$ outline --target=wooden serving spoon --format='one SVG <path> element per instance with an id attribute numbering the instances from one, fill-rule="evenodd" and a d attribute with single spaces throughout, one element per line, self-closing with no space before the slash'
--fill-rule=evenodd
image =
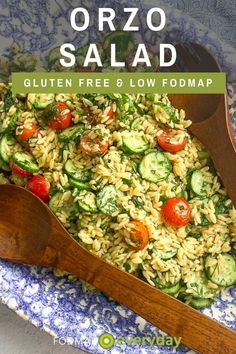
<path id="1" fill-rule="evenodd" d="M 192 120 L 193 124 L 188 128 L 205 146 L 209 152 L 211 157 L 227 191 L 227 192 L 233 203 L 236 207 L 236 190 L 235 186 L 236 180 L 236 143 L 232 129 L 226 95 L 221 94 L 168 94 L 169 97 L 174 107 L 185 110 L 187 119 Z M 172 67 L 172 71 L 181 71 L 184 67 L 187 72 L 219 72 L 221 70 L 217 62 L 208 50 L 195 43 L 191 43 L 189 47 L 185 45 L 181 44 L 176 45 L 178 61 L 177 64 Z"/>
<path id="2" fill-rule="evenodd" d="M 204 315 L 185 304 L 131 275 L 102 260 L 85 249 L 74 240 L 46 205 L 38 198 L 24 188 L 13 185 L 0 185 L 0 258 L 20 263 L 56 267 L 76 275 L 81 279 L 90 283 L 120 303 L 126 306 L 162 330 L 173 336 L 182 338 L 182 343 L 201 354 L 231 354 L 235 352 L 236 344 L 236 333 L 210 318 Z"/>

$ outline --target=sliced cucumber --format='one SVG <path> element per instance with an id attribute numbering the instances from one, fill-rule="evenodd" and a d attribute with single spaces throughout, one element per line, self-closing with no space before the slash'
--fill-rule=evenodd
<path id="1" fill-rule="evenodd" d="M 138 154 L 143 152 L 147 150 L 149 146 L 147 142 L 145 141 L 143 136 L 139 135 L 139 133 L 131 132 L 127 132 L 123 137 L 123 150 L 127 153 L 134 154 Z"/>
<path id="2" fill-rule="evenodd" d="M 175 256 L 177 252 L 177 249 L 173 247 L 170 247 L 169 250 L 165 251 L 160 249 L 154 248 L 153 249 L 153 254 L 157 256 L 163 260 L 167 260 Z"/>
<path id="3" fill-rule="evenodd" d="M 172 167 L 170 160 L 169 160 L 165 154 L 159 151 L 153 151 L 144 156 L 139 166 L 139 172 L 142 178 L 148 181 L 155 183 L 166 179 L 169 175 L 171 171 Z"/>
<path id="4" fill-rule="evenodd" d="M 204 267 L 205 265 L 205 271 L 208 278 L 214 283 L 220 286 L 224 286 L 225 287 L 230 286 L 236 283 L 236 263 L 235 258 L 231 255 L 227 253 L 223 253 L 219 255 L 208 255 L 205 260 Z M 214 261 L 216 261 L 215 265 Z"/>
<path id="5" fill-rule="evenodd" d="M 53 94 L 47 93 L 49 94 L 28 94 L 27 98 L 27 102 L 30 108 L 33 106 L 34 108 L 38 109 L 42 109 L 44 108 L 53 102 L 54 102 L 54 94 Z"/>
<path id="6" fill-rule="evenodd" d="M 131 122 L 130 127 L 131 130 L 134 130 L 139 123 L 140 122 L 140 118 L 138 117 L 134 118 Z"/>
<path id="7" fill-rule="evenodd" d="M 205 194 L 203 190 L 204 180 L 201 170 L 195 170 L 191 173 L 190 178 L 190 182 L 189 180 L 191 190 L 197 195 L 202 196 L 206 195 Z"/>
<path id="8" fill-rule="evenodd" d="M 181 283 L 179 282 L 171 286 L 167 287 L 161 287 L 160 290 L 161 290 L 167 294 L 171 295 L 175 295 L 180 291 L 181 287 Z"/>
<path id="9" fill-rule="evenodd" d="M 199 309 L 207 307 L 211 305 L 214 301 L 214 299 L 204 298 L 192 298 L 189 304 L 191 306 L 197 309 Z"/>
<path id="10" fill-rule="evenodd" d="M 63 194 L 62 192 L 59 192 L 55 193 L 52 197 L 49 202 L 49 206 L 51 210 L 55 213 L 60 212 L 62 208 L 62 198 Z"/>
<path id="11" fill-rule="evenodd" d="M 21 152 L 19 151 L 14 154 L 12 158 L 15 164 L 24 170 L 29 172 L 36 173 L 40 170 L 34 158 L 30 153 L 26 152 Z"/>
<path id="12" fill-rule="evenodd" d="M 118 198 L 122 195 L 122 193 L 116 189 L 114 185 L 107 185 L 104 187 L 98 192 L 96 200 L 97 206 L 100 211 L 106 215 L 113 216 L 117 216 L 121 211 L 121 207 L 118 202 Z"/>
<path id="13" fill-rule="evenodd" d="M 63 214 L 67 216 L 70 221 L 76 221 L 78 212 L 79 210 L 77 203 L 74 202 L 74 198 L 71 196 L 68 200 L 64 201 L 63 200 L 63 192 L 56 192 L 58 193 L 54 194 L 52 198 L 50 199 L 49 204 L 50 209 L 55 213 L 59 213 L 63 211 Z"/>
<path id="14" fill-rule="evenodd" d="M 216 293 L 215 290 L 212 289 L 208 287 L 208 280 L 205 275 L 204 272 L 194 272 L 191 276 L 189 280 L 187 281 L 186 285 L 188 289 L 191 289 L 191 295 L 195 298 L 199 299 L 206 298 L 214 298 Z"/>
<path id="15" fill-rule="evenodd" d="M 182 190 L 181 191 L 181 192 L 177 194 L 177 197 L 179 197 L 183 198 L 188 201 L 189 197 L 188 192 L 184 189 Z"/>
<path id="16" fill-rule="evenodd" d="M 73 126 L 66 129 L 61 132 L 58 136 L 59 141 L 64 142 L 69 142 L 74 140 L 81 136 L 84 130 L 84 126 L 83 124 L 79 124 L 74 126 Z"/>
<path id="17" fill-rule="evenodd" d="M 90 180 L 91 178 L 91 171 L 89 170 L 77 170 L 72 160 L 69 160 L 65 163 L 64 168 L 65 172 L 72 178 L 80 182 L 86 182 Z"/>
<path id="18" fill-rule="evenodd" d="M 98 212 L 98 209 L 96 203 L 96 196 L 94 193 L 87 191 L 81 191 L 78 196 L 78 202 L 79 208 L 83 211 L 90 213 L 94 213 Z"/>
<path id="19" fill-rule="evenodd" d="M 14 137 L 10 134 L 4 134 L 1 139 L 0 142 L 0 156 L 4 163 L 9 164 L 10 160 L 12 157 L 14 150 L 14 148 L 17 143 Z"/>
<path id="20" fill-rule="evenodd" d="M 80 190 L 90 190 L 91 188 L 88 184 L 81 182 L 71 177 L 69 177 L 69 181 L 68 179 L 70 185 Z"/>

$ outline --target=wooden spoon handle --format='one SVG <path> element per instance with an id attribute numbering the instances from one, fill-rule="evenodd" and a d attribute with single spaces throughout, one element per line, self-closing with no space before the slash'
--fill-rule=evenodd
<path id="1" fill-rule="evenodd" d="M 206 147 L 208 149 L 213 160 L 216 168 L 233 203 L 236 207 L 236 190 L 235 186 L 236 176 L 236 144 L 232 130 L 226 96 L 222 95 L 219 106 L 214 114 L 208 119 L 202 122 L 193 124 L 190 128 L 193 134 L 197 136 L 199 139 Z"/>
<path id="2" fill-rule="evenodd" d="M 76 242 L 63 234 L 51 239 L 49 250 L 43 263 L 60 268 L 73 274 L 93 285 L 115 300 L 129 308 L 157 327 L 175 337 L 181 337 L 181 342 L 199 353 L 214 354 L 231 354 L 235 351 L 236 343 L 236 334 L 219 323 L 186 305 L 135 277 L 130 275 L 107 263 L 92 254 L 83 248 Z M 55 252 L 55 246 L 59 241 L 61 245 L 57 245 L 57 249 L 62 249 L 58 252 Z"/>

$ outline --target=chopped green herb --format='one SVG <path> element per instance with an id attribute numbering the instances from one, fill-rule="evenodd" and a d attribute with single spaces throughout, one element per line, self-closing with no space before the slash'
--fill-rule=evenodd
<path id="1" fill-rule="evenodd" d="M 14 99 L 12 93 L 12 92 L 9 88 L 4 98 L 4 102 L 3 109 L 5 112 L 9 111 L 10 107 L 14 104 Z"/>
<path id="2" fill-rule="evenodd" d="M 134 197 L 133 195 L 132 200 L 134 204 L 137 208 L 141 208 L 141 210 L 144 206 L 144 203 L 141 197 L 135 196 Z"/>
<path id="3" fill-rule="evenodd" d="M 131 269 L 131 267 L 129 263 L 127 262 L 123 264 L 123 266 L 127 272 Z"/>
<path id="4" fill-rule="evenodd" d="M 132 185 L 132 180 L 124 178 L 122 178 L 122 180 L 123 184 L 130 185 Z"/>

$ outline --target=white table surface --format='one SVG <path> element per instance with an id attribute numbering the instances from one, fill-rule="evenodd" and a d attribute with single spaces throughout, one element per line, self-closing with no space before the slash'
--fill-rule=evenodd
<path id="1" fill-rule="evenodd" d="M 22 319 L 12 311 L 4 305 L 0 304 L 0 354 L 63 354 L 86 354 L 86 353 L 75 348 L 67 345 L 54 344 L 53 337 L 46 333 L 35 327 L 30 323 Z"/>

